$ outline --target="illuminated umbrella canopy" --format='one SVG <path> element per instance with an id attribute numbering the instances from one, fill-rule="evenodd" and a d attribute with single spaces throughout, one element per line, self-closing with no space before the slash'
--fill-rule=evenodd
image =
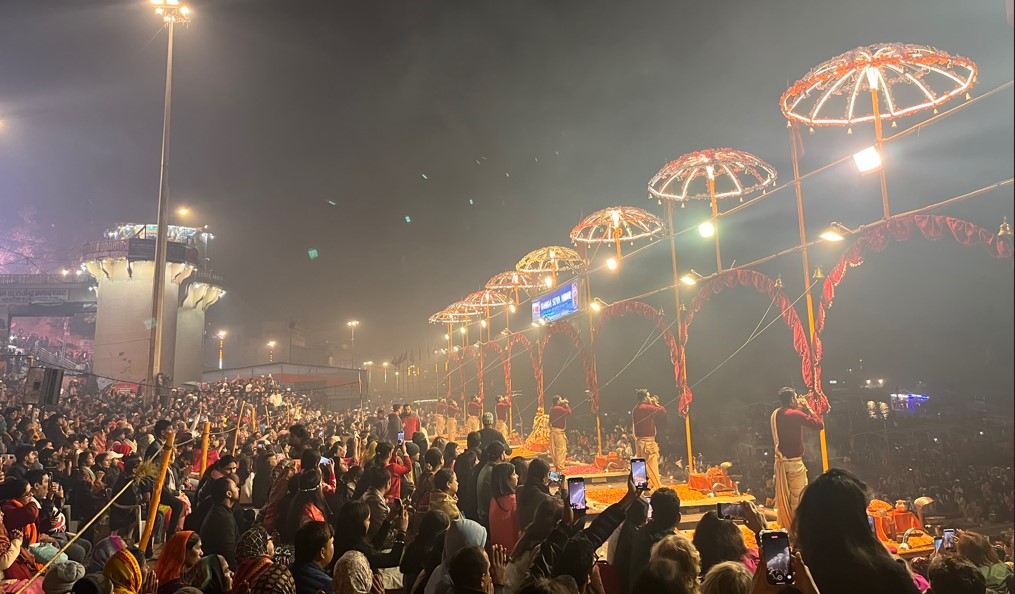
<path id="1" fill-rule="evenodd" d="M 429 322 L 433 324 L 444 323 L 449 324 L 469 322 L 471 318 L 481 315 L 480 309 L 458 302 L 450 305 L 441 311 L 434 314 L 429 318 Z"/>
<path id="2" fill-rule="evenodd" d="M 648 190 L 651 196 L 658 199 L 684 203 L 690 200 L 711 200 L 714 216 L 717 211 L 716 200 L 734 197 L 741 198 L 774 185 L 777 178 L 776 170 L 769 164 L 753 154 L 729 148 L 717 148 L 688 153 L 667 164 L 649 181 Z"/>
<path id="3" fill-rule="evenodd" d="M 507 306 L 512 304 L 510 298 L 498 291 L 490 289 L 485 289 L 471 293 L 459 302 L 461 304 L 474 307 L 478 309 L 494 307 Z"/>
<path id="4" fill-rule="evenodd" d="M 857 100 L 861 91 L 873 92 L 875 100 L 884 107 L 877 110 L 881 120 L 891 121 L 925 109 L 935 108 L 968 91 L 975 82 L 977 67 L 971 60 L 926 46 L 891 43 L 856 48 L 820 64 L 791 86 L 781 97 L 780 106 L 786 118 L 811 126 L 844 126 L 873 121 L 875 117 L 873 101 Z"/>
<path id="5" fill-rule="evenodd" d="M 616 244 L 618 259 L 621 255 L 621 242 L 655 237 L 665 232 L 663 221 L 654 215 L 640 208 L 625 206 L 615 206 L 592 213 L 571 230 L 570 237 L 572 242 L 586 244 Z"/>
<path id="6" fill-rule="evenodd" d="M 493 290 L 506 291 L 513 291 L 514 299 L 513 305 L 519 304 L 519 289 L 524 289 L 527 293 L 533 289 L 537 289 L 543 286 L 536 275 L 529 273 L 514 271 L 505 271 L 494 276 L 486 283 L 485 288 Z"/>
<path id="7" fill-rule="evenodd" d="M 584 261 L 578 253 L 573 249 L 561 246 L 548 246 L 532 251 L 522 258 L 516 265 L 516 271 L 541 275 L 549 272 L 549 286 L 553 286 L 556 282 L 556 273 L 560 271 L 578 271 L 584 268 Z"/>

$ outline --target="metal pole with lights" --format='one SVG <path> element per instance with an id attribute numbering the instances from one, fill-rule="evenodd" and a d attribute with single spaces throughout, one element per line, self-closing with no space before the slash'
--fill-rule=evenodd
<path id="1" fill-rule="evenodd" d="M 676 235 L 674 229 L 673 218 L 674 202 L 668 199 L 665 204 L 667 220 L 670 234 L 671 260 L 674 288 L 676 319 L 676 341 L 681 348 L 679 361 L 675 363 L 682 366 L 680 372 L 686 382 L 686 357 L 683 351 L 682 335 L 684 330 L 682 322 L 683 306 L 681 302 L 680 285 L 684 280 L 679 274 L 676 244 Z M 687 468 L 688 476 L 694 472 L 694 461 L 691 434 L 690 410 L 685 416 L 685 431 L 687 454 Z"/>
<path id="2" fill-rule="evenodd" d="M 169 208 L 168 187 L 171 108 L 175 24 L 189 22 L 190 9 L 186 6 L 180 5 L 179 0 L 152 0 L 156 13 L 162 16 L 168 35 L 164 107 L 158 205 L 156 252 L 153 277 L 152 322 L 146 383 L 146 400 L 149 404 L 154 402 L 156 394 L 156 380 L 161 370 L 162 349 L 164 337 L 163 324 L 164 320 Z"/>
<path id="3" fill-rule="evenodd" d="M 815 326 L 814 307 L 811 288 L 812 283 L 807 246 L 807 241 L 802 196 L 802 188 L 800 180 L 799 159 L 799 145 L 801 141 L 798 122 L 793 121 L 790 130 L 791 151 L 795 190 L 801 253 L 810 345 L 814 345 Z M 823 471 L 827 471 L 829 466 L 826 431 L 823 427 L 819 432 Z M 812 356 L 812 378 L 814 372 Z"/>
<path id="4" fill-rule="evenodd" d="M 217 334 L 219 341 L 218 364 L 218 369 L 221 370 L 223 369 L 224 355 L 224 339 L 227 334 L 225 330 L 220 330 Z"/>
<path id="5" fill-rule="evenodd" d="M 269 350 L 269 355 L 268 362 L 273 364 L 273 360 L 274 348 L 276 345 L 276 341 L 272 340 L 267 343 L 267 346 Z"/>

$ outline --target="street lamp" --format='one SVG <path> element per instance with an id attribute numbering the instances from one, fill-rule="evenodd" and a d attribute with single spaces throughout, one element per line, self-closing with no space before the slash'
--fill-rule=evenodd
<path id="1" fill-rule="evenodd" d="M 384 383 L 386 384 L 388 380 L 388 372 L 389 362 L 385 361 L 382 364 L 382 365 L 384 372 Z"/>
<path id="2" fill-rule="evenodd" d="M 219 341 L 218 368 L 219 370 L 223 370 L 224 350 L 224 339 L 228 333 L 224 330 L 220 330 L 217 334 Z"/>
<path id="3" fill-rule="evenodd" d="M 273 356 L 274 348 L 276 345 L 276 341 L 272 340 L 267 342 L 267 346 L 269 350 L 269 363 L 273 363 Z"/>
<path id="4" fill-rule="evenodd" d="M 165 302 L 165 292 L 169 211 L 168 184 L 168 163 L 170 135 L 174 32 L 176 23 L 189 23 L 190 9 L 176 0 L 152 0 L 156 14 L 162 16 L 168 35 L 161 159 L 158 204 L 157 233 L 152 300 L 152 325 L 148 360 L 146 400 L 150 403 L 154 401 L 156 379 L 160 373 L 164 333 L 163 329 Z"/>

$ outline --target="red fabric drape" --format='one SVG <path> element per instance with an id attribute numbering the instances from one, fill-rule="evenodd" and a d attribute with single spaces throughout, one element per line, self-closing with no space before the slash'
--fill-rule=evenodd
<path id="1" fill-rule="evenodd" d="M 679 348 L 675 337 L 662 315 L 658 310 L 643 302 L 637 301 L 628 301 L 612 304 L 602 311 L 599 317 L 600 327 L 613 318 L 631 314 L 636 315 L 654 323 L 661 333 L 669 348 L 671 361 L 674 366 L 676 387 L 680 390 L 680 372 L 676 369 L 679 361 Z M 594 406 L 594 410 L 598 410 L 598 399 Z"/>
<path id="2" fill-rule="evenodd" d="M 697 312 L 714 296 L 728 289 L 740 286 L 754 289 L 758 292 L 771 298 L 780 309 L 782 319 L 791 330 L 793 337 L 793 347 L 801 359 L 801 370 L 804 383 L 810 391 L 808 398 L 816 411 L 823 414 L 829 410 L 827 400 L 819 387 L 815 388 L 815 375 L 813 371 L 811 351 L 807 334 L 792 303 L 772 278 L 762 273 L 751 270 L 736 270 L 722 273 L 702 286 L 690 304 L 687 313 L 683 319 L 681 338 L 683 343 L 679 352 L 681 358 L 677 366 L 678 383 L 680 387 L 680 412 L 686 415 L 693 396 L 683 373 L 686 346 L 689 335 L 689 328 Z"/>
<path id="3" fill-rule="evenodd" d="M 587 353 L 584 343 L 575 327 L 567 322 L 556 322 L 549 326 L 546 333 L 538 344 L 538 365 L 536 366 L 538 399 L 539 406 L 544 406 L 543 363 L 543 356 L 546 345 L 551 337 L 557 334 L 563 334 L 569 338 L 574 345 L 582 361 L 586 378 L 586 384 L 589 391 L 594 412 L 598 411 L 599 398 L 598 389 L 592 362 Z"/>
<path id="4" fill-rule="evenodd" d="M 939 240 L 948 234 L 959 244 L 965 246 L 980 245 L 992 258 L 1012 260 L 1013 252 L 1011 243 L 984 228 L 964 220 L 940 215 L 911 215 L 892 219 L 885 224 L 871 229 L 863 233 L 845 251 L 825 279 L 815 316 L 814 357 L 814 384 L 821 387 L 821 363 L 823 359 L 823 344 L 822 335 L 825 328 L 828 312 L 834 302 L 835 289 L 844 279 L 849 269 L 863 264 L 865 255 L 868 250 L 876 253 L 884 251 L 891 241 L 905 241 L 911 238 L 915 229 L 927 240 Z"/>

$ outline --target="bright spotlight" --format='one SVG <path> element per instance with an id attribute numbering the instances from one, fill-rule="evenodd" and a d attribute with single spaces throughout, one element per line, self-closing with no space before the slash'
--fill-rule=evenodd
<path id="1" fill-rule="evenodd" d="M 882 164 L 881 155 L 875 146 L 870 146 L 852 155 L 857 168 L 860 173 L 867 173 L 879 169 Z"/>
<path id="2" fill-rule="evenodd" d="M 616 259 L 612 257 L 606 261 L 607 267 L 609 270 L 613 270 L 617 269 L 618 265 L 618 263 Z"/>
<path id="3" fill-rule="evenodd" d="M 711 221 L 705 221 L 698 226 L 698 232 L 702 237 L 707 238 L 714 236 L 715 232 L 715 224 Z"/>

